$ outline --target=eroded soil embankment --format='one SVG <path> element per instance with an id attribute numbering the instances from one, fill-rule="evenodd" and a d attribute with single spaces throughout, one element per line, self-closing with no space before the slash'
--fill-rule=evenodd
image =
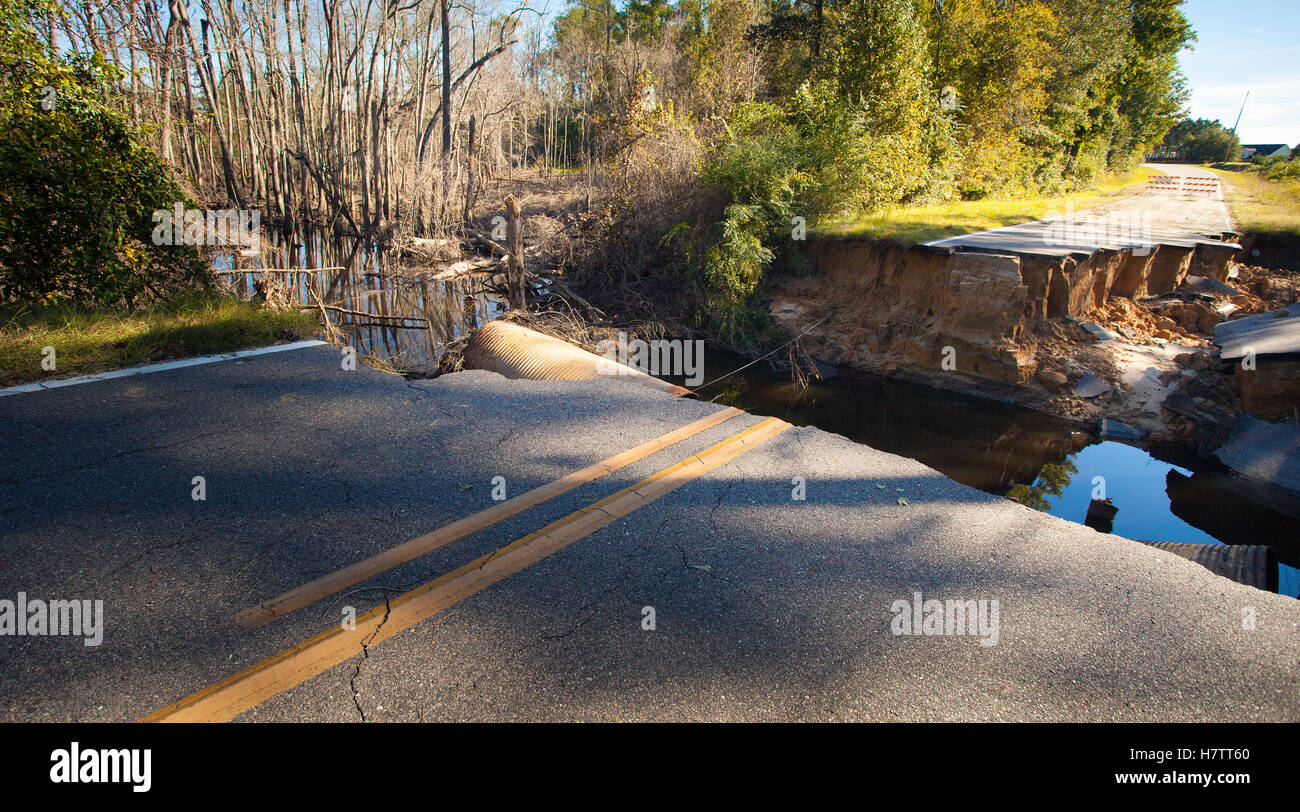
<path id="1" fill-rule="evenodd" d="M 1246 234 L 1239 241 L 1242 247 L 1237 259 L 1245 264 L 1276 270 L 1300 270 L 1300 236 L 1280 234 Z"/>
<path id="2" fill-rule="evenodd" d="M 773 295 L 771 315 L 796 335 L 826 317 L 802 339 L 805 347 L 816 359 L 887 375 L 898 374 L 942 387 L 978 393 L 1075 419 L 1118 418 L 1152 434 L 1193 430 L 1159 407 L 1170 392 L 1217 371 L 1210 332 L 1225 315 L 1262 309 L 1277 302 L 1262 301 L 1247 290 L 1225 289 L 1235 248 L 1226 244 L 1160 245 L 1149 251 L 1107 250 L 1057 257 L 1027 254 L 951 253 L 862 239 L 823 240 L 808 245 L 816 274 L 784 283 Z M 1239 410 L 1222 374 L 1223 380 L 1192 395 L 1228 425 Z M 1101 342 L 1080 324 L 1093 323 L 1112 332 L 1114 339 Z M 1079 395 L 1077 385 L 1098 379 L 1100 394 Z M 1275 286 L 1282 305 L 1294 300 L 1295 289 Z"/>

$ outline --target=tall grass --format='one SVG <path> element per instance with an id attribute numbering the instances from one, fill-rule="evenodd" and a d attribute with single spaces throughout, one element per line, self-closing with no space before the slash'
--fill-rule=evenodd
<path id="1" fill-rule="evenodd" d="M 1210 170 L 1220 177 L 1230 210 L 1241 231 L 1262 236 L 1300 236 L 1300 178 L 1278 174 L 1275 179 L 1266 178 L 1255 166 L 1238 171 Z"/>

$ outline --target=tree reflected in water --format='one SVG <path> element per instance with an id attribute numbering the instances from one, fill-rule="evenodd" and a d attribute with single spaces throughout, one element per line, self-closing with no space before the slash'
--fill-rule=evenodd
<path id="1" fill-rule="evenodd" d="M 1071 457 L 1059 463 L 1050 463 L 1043 466 L 1034 482 L 1030 485 L 1016 484 L 1009 489 L 1006 497 L 1037 510 L 1046 512 L 1050 508 L 1046 496 L 1060 497 L 1073 476 L 1078 470 Z"/>

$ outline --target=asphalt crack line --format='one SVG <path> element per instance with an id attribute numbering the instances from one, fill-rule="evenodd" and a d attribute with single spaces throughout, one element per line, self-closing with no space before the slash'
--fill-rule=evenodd
<path id="1" fill-rule="evenodd" d="M 735 480 L 730 480 L 719 495 L 714 505 L 709 513 L 709 520 L 711 529 L 715 532 L 717 531 L 717 526 L 714 515 L 726 497 L 729 495 L 735 484 Z"/>
<path id="2" fill-rule="evenodd" d="M 375 608 L 357 617 L 358 624 L 375 630 L 374 640 L 387 639 L 529 567 L 609 525 L 610 521 L 590 519 L 590 514 L 578 513 L 522 538 L 486 557 L 500 556 L 501 563 L 488 570 L 480 558 L 396 598 L 399 615 L 390 623 L 394 603 L 388 600 L 382 617 Z M 141 721 L 225 721 L 348 659 L 347 631 L 333 627 L 206 687 L 144 717 Z M 714 446 L 708 465 L 696 467 L 671 466 L 653 477 L 659 481 L 651 496 L 620 506 L 623 516 L 723 465 L 785 430 L 790 424 L 770 418 Z"/>
<path id="3" fill-rule="evenodd" d="M 416 385 L 411 381 L 407 380 L 406 385 L 408 388 L 421 393 L 423 396 L 428 398 L 435 408 L 445 416 L 453 420 L 464 422 L 474 427 L 476 431 L 482 431 L 482 426 L 471 418 L 463 414 L 456 413 L 444 407 L 437 396 L 430 390 Z"/>
<path id="4" fill-rule="evenodd" d="M 362 722 L 368 721 L 360 701 L 361 693 L 357 686 L 357 681 L 361 675 L 362 667 L 370 657 L 369 643 L 379 634 L 391 614 L 391 605 L 387 596 L 385 596 L 385 613 L 380 622 L 368 637 L 363 639 L 361 643 L 362 657 L 356 666 L 350 682 L 353 702 Z"/>

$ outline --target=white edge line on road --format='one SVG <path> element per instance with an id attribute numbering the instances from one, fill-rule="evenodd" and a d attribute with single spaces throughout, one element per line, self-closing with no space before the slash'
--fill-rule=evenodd
<path id="1" fill-rule="evenodd" d="M 58 388 L 80 384 L 201 365 L 245 357 L 274 353 L 322 345 L 328 343 L 318 340 L 302 341 L 237 351 L 233 352 L 178 360 L 127 368 L 89 375 L 17 385 L 0 389 L 0 397 Z"/>

